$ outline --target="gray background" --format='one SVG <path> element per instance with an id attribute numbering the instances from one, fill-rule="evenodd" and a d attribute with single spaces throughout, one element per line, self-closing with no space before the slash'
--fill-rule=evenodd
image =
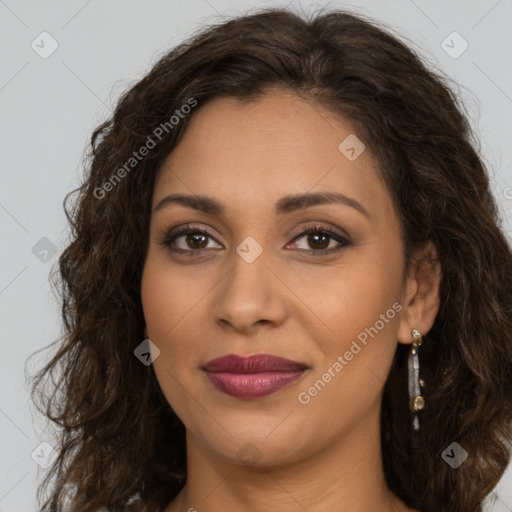
<path id="1" fill-rule="evenodd" d="M 30 455 L 50 453 L 42 442 L 51 440 L 46 424 L 30 405 L 23 370 L 26 358 L 37 349 L 51 343 L 60 333 L 60 308 L 50 292 L 48 273 L 65 244 L 67 229 L 61 202 L 65 194 L 77 185 L 83 156 L 92 131 L 111 111 L 119 94 L 147 72 L 158 57 L 202 26 L 258 7 L 289 4 L 308 11 L 325 3 L 302 0 L 265 2 L 225 0 L 151 1 L 117 0 L 30 1 L 0 0 L 0 138 L 2 185 L 0 196 L 0 220 L 2 228 L 3 250 L 0 280 L 0 303 L 2 314 L 2 336 L 0 420 L 0 512 L 27 512 L 36 510 L 35 493 L 43 471 Z M 448 1 L 399 0 L 384 2 L 360 0 L 352 3 L 331 1 L 328 6 L 345 8 L 374 17 L 410 40 L 431 65 L 445 71 L 461 85 L 460 93 L 470 112 L 472 122 L 481 140 L 481 153 L 491 171 L 494 191 L 500 203 L 504 227 L 510 239 L 512 231 L 512 154 L 509 123 L 512 117 L 512 0 Z M 512 512 L 512 471 L 510 467 L 497 488 L 496 499 L 489 499 L 487 510 Z M 49 36 L 39 36 L 46 30 L 58 44 L 57 50 L 45 59 L 39 53 L 51 49 Z M 456 30 L 470 47 L 454 59 L 464 41 L 450 36 Z M 44 353 L 34 359 L 28 370 L 39 367 L 48 355 Z"/>

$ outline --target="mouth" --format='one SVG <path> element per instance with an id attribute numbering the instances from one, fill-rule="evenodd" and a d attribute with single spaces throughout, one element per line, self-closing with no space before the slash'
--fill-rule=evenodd
<path id="1" fill-rule="evenodd" d="M 202 367 L 214 387 L 225 394 L 241 398 L 257 398 L 269 395 L 294 383 L 306 372 L 309 367 L 302 363 L 279 357 L 266 354 L 257 354 L 250 356 L 227 355 L 213 360 Z"/>

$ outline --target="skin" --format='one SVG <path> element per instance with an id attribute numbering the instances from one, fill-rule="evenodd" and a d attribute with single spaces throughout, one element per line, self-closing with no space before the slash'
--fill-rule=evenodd
<path id="1" fill-rule="evenodd" d="M 152 364 L 164 395 L 187 429 L 188 484 L 164 511 L 261 511 L 275 509 L 285 512 L 338 510 L 342 502 L 355 512 L 378 510 L 382 512 L 410 510 L 388 489 L 382 468 L 379 425 L 383 389 L 398 343 L 411 344 L 413 327 L 427 334 L 438 312 L 440 272 L 419 256 L 425 255 L 436 261 L 435 248 L 429 244 L 411 260 L 406 281 L 402 280 L 404 265 L 399 219 L 368 148 L 355 161 L 349 161 L 337 147 L 352 132 L 351 125 L 315 104 L 280 90 L 273 90 L 257 101 L 246 105 L 233 98 L 216 98 L 195 112 L 181 142 L 165 161 L 154 185 L 153 208 L 169 194 L 200 194 L 214 197 L 226 207 L 224 215 L 212 215 L 174 203 L 152 213 L 149 246 L 142 279 L 142 298 L 147 336 L 162 351 Z M 214 388 L 200 366 L 227 353 L 244 355 L 257 353 L 272 354 L 308 364 L 309 370 L 294 384 L 263 398 L 249 400 L 228 396 Z M 306 405 L 298 402 L 298 394 L 309 389 L 347 351 L 360 332 L 376 323 L 396 301 L 403 307 Z M 368 212 L 369 218 L 346 204 L 319 205 L 277 216 L 273 204 L 288 193 L 338 192 L 357 200 Z M 312 225 L 327 226 L 350 237 L 352 243 L 329 255 L 314 255 L 320 244 L 301 232 Z M 209 231 L 210 238 L 191 240 L 184 234 L 173 245 L 195 254 L 174 255 L 161 243 L 172 228 L 189 223 Z M 254 238 L 264 251 L 250 264 L 234 251 L 248 235 Z M 321 249 L 340 247 L 336 240 L 328 237 Z M 253 463 L 242 462 L 239 451 L 253 453 Z"/>

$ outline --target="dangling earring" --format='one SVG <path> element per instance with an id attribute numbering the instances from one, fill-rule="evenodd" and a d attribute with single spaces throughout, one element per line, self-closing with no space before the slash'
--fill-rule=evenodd
<path id="1" fill-rule="evenodd" d="M 408 378 L 409 402 L 410 410 L 414 413 L 413 422 L 413 427 L 415 431 L 419 431 L 419 422 L 417 412 L 423 409 L 425 405 L 425 401 L 421 393 L 421 389 L 424 385 L 424 381 L 419 378 L 419 370 L 418 347 L 422 345 L 422 335 L 418 329 L 413 329 L 411 332 L 413 337 L 411 349 L 408 358 Z"/>

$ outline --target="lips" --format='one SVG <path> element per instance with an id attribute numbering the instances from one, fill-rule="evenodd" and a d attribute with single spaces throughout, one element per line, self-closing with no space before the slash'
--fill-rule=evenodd
<path id="1" fill-rule="evenodd" d="M 246 357 L 231 355 L 221 357 L 208 362 L 203 368 L 213 386 L 220 391 L 232 396 L 243 398 L 256 398 L 268 395 L 290 385 L 301 377 L 309 367 L 305 364 L 280 357 L 264 354 L 258 354 Z"/>
<path id="2" fill-rule="evenodd" d="M 244 374 L 251 374 L 263 372 L 284 371 L 296 371 L 306 369 L 308 365 L 294 361 L 275 356 L 264 354 L 258 354 L 250 356 L 245 356 L 229 355 L 215 359 L 207 363 L 203 368 L 209 372 L 226 372 Z"/>

